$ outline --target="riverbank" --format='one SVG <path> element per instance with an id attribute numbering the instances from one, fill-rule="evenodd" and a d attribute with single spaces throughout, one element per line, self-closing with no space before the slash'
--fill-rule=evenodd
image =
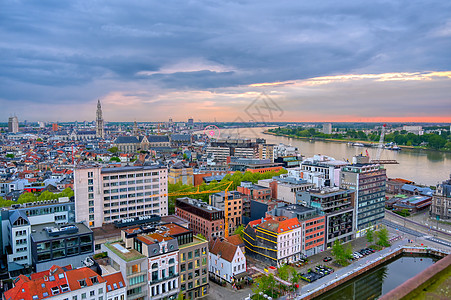
<path id="1" fill-rule="evenodd" d="M 303 288 L 301 296 L 295 299 L 313 299 L 345 283 L 350 280 L 359 276 L 371 270 L 376 267 L 393 259 L 400 255 L 407 254 L 417 254 L 434 255 L 442 258 L 450 254 L 437 249 L 420 247 L 410 247 L 403 245 L 405 242 L 404 240 L 400 245 L 395 248 L 387 248 L 373 255 L 377 257 L 371 260 L 344 274 L 340 276 L 336 276 L 335 278 L 314 289 L 305 291 Z M 310 288 L 308 284 L 305 288 L 306 289 Z M 442 270 L 435 272 L 438 273 Z"/>
<path id="2" fill-rule="evenodd" d="M 340 143 L 359 143 L 366 144 L 374 146 L 374 148 L 376 147 L 378 143 L 370 141 L 365 141 L 354 139 L 338 139 L 330 138 L 308 137 L 302 137 L 286 134 L 282 134 L 270 132 L 266 130 L 262 133 L 269 135 L 286 137 L 296 139 L 312 141 L 320 141 Z M 419 146 L 414 146 L 398 145 L 401 149 L 408 150 L 421 150 L 437 152 L 451 153 L 451 150 L 440 150 Z"/>

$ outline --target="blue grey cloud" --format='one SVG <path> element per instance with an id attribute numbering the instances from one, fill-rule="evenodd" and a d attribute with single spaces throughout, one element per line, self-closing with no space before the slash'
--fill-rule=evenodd
<path id="1" fill-rule="evenodd" d="M 92 1 L 23 1 L 3 0 L 0 9 L 0 96 L 4 103 L 17 100 L 41 103 L 90 101 L 119 86 L 132 83 L 137 87 L 158 86 L 162 89 L 175 90 L 224 88 L 255 83 L 293 80 L 355 72 L 362 73 L 408 72 L 431 70 L 442 71 L 451 70 L 451 1 L 351 1 L 347 2 L 327 1 Z M 206 62 L 196 69 L 184 68 L 164 70 L 169 66 L 190 60 Z"/>

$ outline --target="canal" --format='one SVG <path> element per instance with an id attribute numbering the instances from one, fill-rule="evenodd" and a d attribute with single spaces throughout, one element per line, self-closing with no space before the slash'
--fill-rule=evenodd
<path id="1" fill-rule="evenodd" d="M 313 299 L 318 300 L 334 300 L 341 299 L 345 300 L 352 299 L 360 300 L 367 299 L 377 299 L 416 275 L 421 272 L 434 263 L 440 258 L 434 256 L 414 255 L 406 255 L 404 254 L 393 259 L 355 278 L 324 294 Z"/>
<path id="2" fill-rule="evenodd" d="M 435 185 L 449 178 L 451 171 L 451 153 L 413 149 L 405 150 L 400 151 L 384 150 L 380 159 L 394 159 L 398 161 L 399 165 L 385 165 L 388 178 L 402 178 L 411 180 L 419 184 L 430 185 Z M 262 138 L 266 139 L 267 143 L 276 144 L 282 143 L 291 145 L 297 147 L 303 156 L 310 157 L 316 154 L 321 154 L 333 157 L 338 160 L 351 160 L 353 156 L 361 153 L 365 154 L 367 149 L 370 157 L 375 157 L 377 150 L 376 148 L 369 148 L 349 146 L 345 143 L 318 141 L 310 142 L 307 140 L 303 140 L 264 134 L 263 131 L 269 128 L 262 127 L 258 128 L 221 129 L 220 134 L 221 138 L 233 137 L 248 138 Z"/>

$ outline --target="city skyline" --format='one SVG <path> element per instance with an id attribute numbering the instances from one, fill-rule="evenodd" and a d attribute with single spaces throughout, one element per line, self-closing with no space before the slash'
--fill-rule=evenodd
<path id="1" fill-rule="evenodd" d="M 283 112 L 266 121 L 316 122 L 451 122 L 451 57 L 448 52 L 451 47 L 451 4 L 436 1 L 430 2 L 427 7 L 408 1 L 393 3 L 361 1 L 337 6 L 335 2 L 312 3 L 270 2 L 182 2 L 177 4 L 128 2 L 88 3 L 77 1 L 68 3 L 54 2 L 25 3 L 8 1 L 0 13 L 2 24 L 0 32 L 4 38 L 0 45 L 3 54 L 0 60 L 0 118 L 5 123 L 13 112 L 23 121 L 57 121 L 94 120 L 96 100 L 101 99 L 104 122 L 127 121 L 166 121 L 171 116 L 176 122 L 192 118 L 206 122 L 220 121 L 249 120 L 243 112 L 263 92 L 274 101 Z"/>

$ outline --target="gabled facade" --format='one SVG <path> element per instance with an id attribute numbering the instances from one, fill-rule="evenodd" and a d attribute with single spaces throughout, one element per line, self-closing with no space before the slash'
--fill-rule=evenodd
<path id="1" fill-rule="evenodd" d="M 247 268 L 246 260 L 245 256 L 240 247 L 237 246 L 222 238 L 215 238 L 209 242 L 209 271 L 210 275 L 218 279 L 224 280 L 231 283 L 242 278 L 239 274 L 245 273 Z"/>

